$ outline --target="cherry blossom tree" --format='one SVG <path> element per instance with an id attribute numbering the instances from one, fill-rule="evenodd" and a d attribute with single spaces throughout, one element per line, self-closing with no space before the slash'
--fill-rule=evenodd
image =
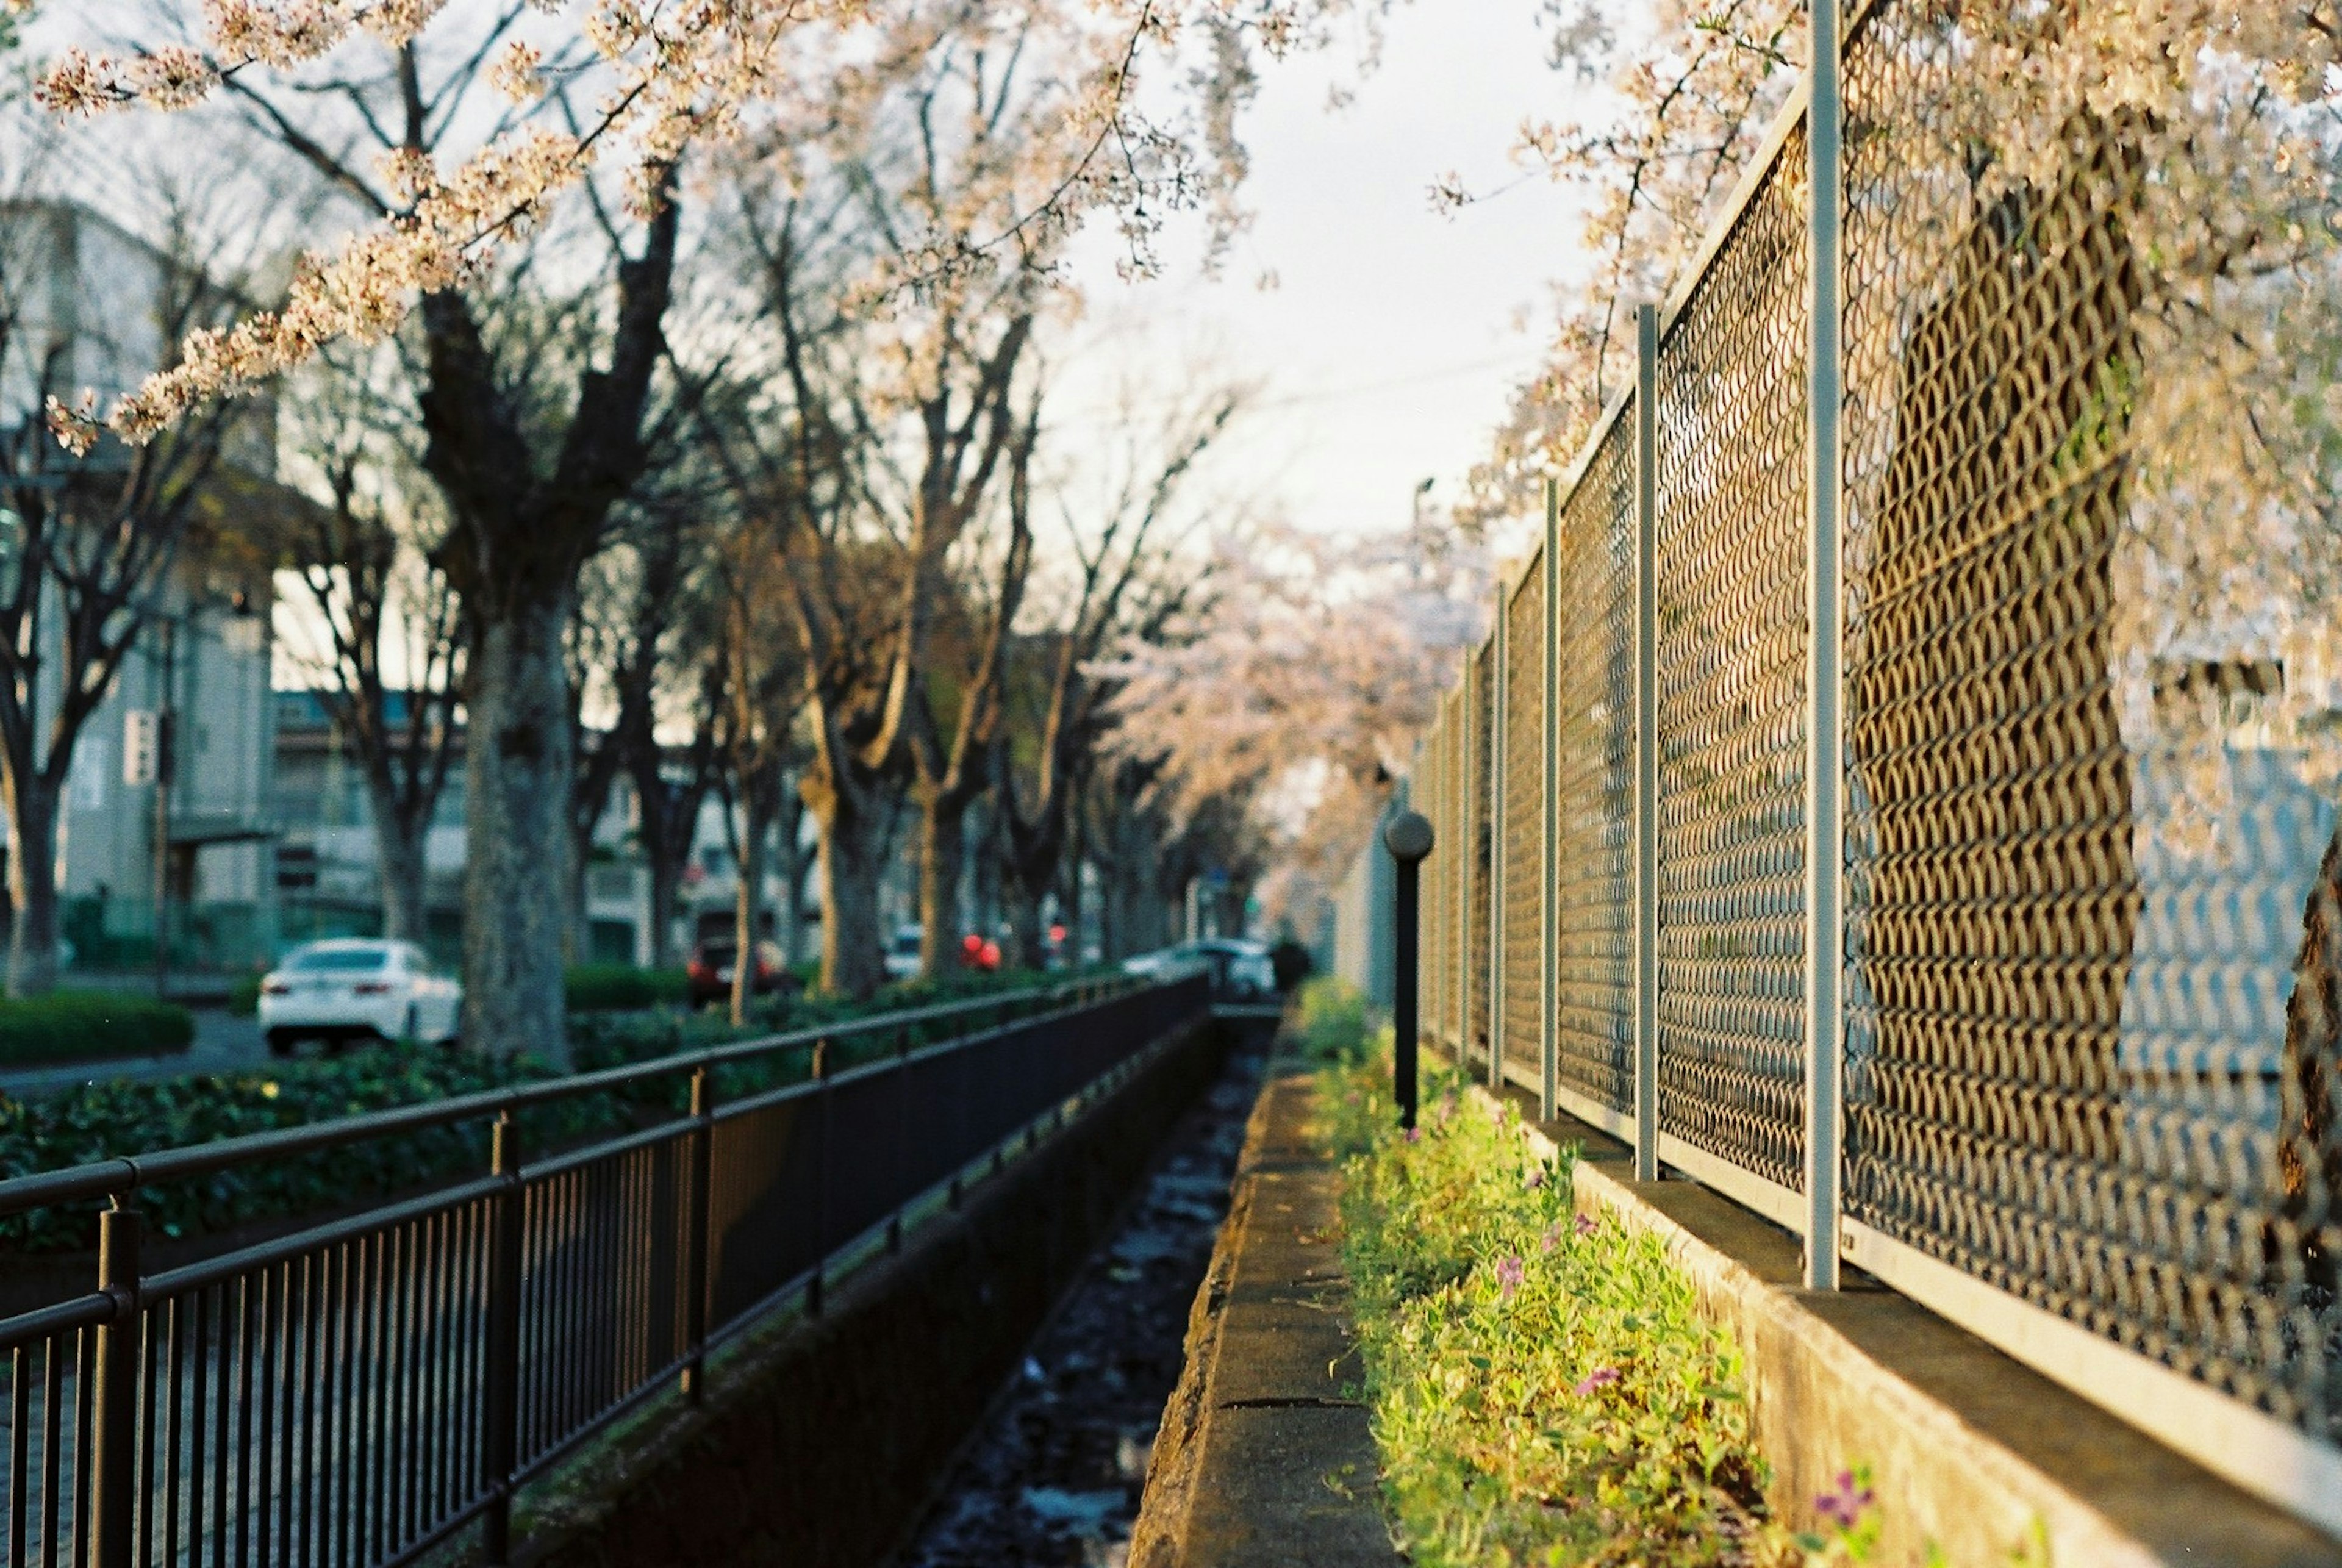
<path id="1" fill-rule="evenodd" d="M 1160 764 L 1159 788 L 1176 823 L 1188 822 L 1211 801 L 1243 801 L 1274 862 L 1261 896 L 1271 909 L 1283 908 L 1293 878 L 1327 875 L 1356 850 L 1393 782 L 1408 773 L 1415 739 L 1428 724 L 1462 654 L 1480 631 L 1490 571 L 1483 547 L 1443 521 L 1421 516 L 1399 529 L 1331 539 L 1281 524 L 1264 525 L 1218 541 L 1211 596 L 1161 642 L 1126 646 L 1096 666 L 1097 675 L 1118 683 L 1108 754 Z"/>
<path id="2" fill-rule="evenodd" d="M 1209 385 L 1204 392 L 1177 398 L 1156 417 L 1145 417 L 1127 396 L 1113 428 L 1082 453 L 1094 484 L 1063 474 L 1049 486 L 1060 524 L 1037 596 L 1038 625 L 1020 637 L 1024 677 L 1013 680 L 996 769 L 1008 896 L 1008 921 L 1014 961 L 1037 966 L 1043 957 L 1042 910 L 1053 889 L 1069 904 L 1079 896 L 1078 804 L 1111 724 L 1116 684 L 1096 668 L 1106 652 L 1153 644 L 1208 593 L 1208 579 L 1186 544 L 1197 525 L 1196 510 L 1183 504 L 1198 464 L 1238 416 L 1248 389 Z M 1030 477 L 1020 471 L 1010 494 L 1013 510 L 1031 504 Z"/>

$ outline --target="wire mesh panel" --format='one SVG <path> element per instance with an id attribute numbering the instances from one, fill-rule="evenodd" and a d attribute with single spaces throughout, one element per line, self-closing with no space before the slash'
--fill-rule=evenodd
<path id="1" fill-rule="evenodd" d="M 1494 1034 L 1492 968 L 1495 857 L 1494 782 L 1496 775 L 1494 747 L 1495 654 L 1492 643 L 1480 645 L 1471 656 L 1466 687 L 1466 731 L 1469 763 L 1466 784 L 1465 822 L 1468 846 L 1466 920 L 1466 1044 L 1479 1060 Z"/>
<path id="2" fill-rule="evenodd" d="M 1659 1126 L 1782 1186 L 1802 1186 L 1804 864 L 1806 288 L 1803 132 L 1789 137 L 1660 347 L 1657 403 Z"/>
<path id="3" fill-rule="evenodd" d="M 1503 907 L 1504 1004 L 1501 1035 L 1503 1059 L 1536 1084 L 1542 1070 L 1540 1021 L 1544 1013 L 1540 934 L 1546 915 L 1541 849 L 1544 829 L 1544 683 L 1545 612 L 1542 552 L 1531 559 L 1507 609 L 1504 784 Z"/>
<path id="4" fill-rule="evenodd" d="M 1448 805 L 1446 703 L 1442 702 L 1426 749 L 1424 812 L 1434 826 L 1434 848 L 1422 867 L 1418 887 L 1419 911 L 1426 953 L 1424 1024 L 1432 1038 L 1446 1039 L 1450 1034 L 1449 953 L 1455 940 L 1448 900 L 1445 895 L 1456 847 Z"/>
<path id="5" fill-rule="evenodd" d="M 1465 1046 L 1468 992 L 1470 927 L 1468 918 L 1469 868 L 1471 861 L 1469 803 L 1466 780 L 1469 736 L 1466 727 L 1467 709 L 1462 686 L 1457 689 L 1446 703 L 1445 762 L 1447 842 L 1453 847 L 1441 882 L 1450 937 L 1445 955 L 1446 1001 L 1446 1038 L 1459 1050 Z"/>
<path id="6" fill-rule="evenodd" d="M 1963 42 L 1932 6 L 1883 5 L 1849 43 L 1847 115 L 1874 133 L 1850 142 L 1847 245 L 1848 1213 L 1888 1234 L 2327 1436 L 2342 1436 L 2333 1269 L 2342 1248 L 2331 1196 L 2342 1163 L 2330 1117 L 2334 1028 L 2332 892 L 2337 870 L 2333 805 L 2252 732 L 2252 714 L 2286 677 L 2275 662 L 2224 653 L 2200 626 L 2194 657 L 2152 664 L 2127 657 L 2125 628 L 2164 605 L 2127 601 L 2121 556 L 2142 508 L 2127 393 L 2140 365 L 2142 167 L 2124 125 L 2087 121 L 2066 127 L 2064 168 L 1984 197 L 1977 185 L 1992 131 L 1961 105 Z"/>
<path id="7" fill-rule="evenodd" d="M 1560 1085 L 1618 1111 L 1633 1106 L 1632 879 L 1634 427 L 1630 412 L 1613 422 L 1563 509 L 1558 529 L 1558 728 L 1556 884 L 1554 897 L 1559 994 L 1556 998 L 1556 1074 Z"/>

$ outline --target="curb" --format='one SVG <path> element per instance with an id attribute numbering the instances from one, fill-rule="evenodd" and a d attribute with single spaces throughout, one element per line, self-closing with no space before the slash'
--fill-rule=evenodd
<path id="1" fill-rule="evenodd" d="M 1129 1551 L 1129 1568 L 1370 1568 L 1401 1563 L 1380 1511 L 1378 1473 L 1347 1310 L 1348 1287 L 1334 1237 L 1338 1175 L 1316 1135 L 1315 1074 L 1290 1063 L 1274 1066 L 1249 1120 L 1227 1219 L 1191 1311 L 1183 1373 L 1162 1419 Z"/>

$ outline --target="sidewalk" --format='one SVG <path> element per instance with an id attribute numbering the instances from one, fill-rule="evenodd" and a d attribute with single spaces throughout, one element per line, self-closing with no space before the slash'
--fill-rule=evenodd
<path id="1" fill-rule="evenodd" d="M 1336 1233 L 1337 1175 L 1316 1133 L 1315 1076 L 1288 1062 L 1276 1067 L 1252 1115 L 1225 1226 L 1211 1267 L 1190 1314 L 1185 1369 L 1162 1420 L 1128 1560 L 1131 1568 L 1355 1568 L 1400 1563 L 1380 1513 L 1374 1443 L 1359 1394 L 1363 1375 L 1354 1349 Z"/>

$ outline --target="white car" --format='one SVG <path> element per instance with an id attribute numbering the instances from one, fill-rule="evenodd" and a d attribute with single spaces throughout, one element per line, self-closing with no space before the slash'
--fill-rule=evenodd
<path id="1" fill-rule="evenodd" d="M 890 979 L 900 980 L 915 977 L 919 974 L 923 927 L 916 924 L 906 924 L 897 928 L 883 956 L 884 970 Z"/>
<path id="2" fill-rule="evenodd" d="M 311 943 L 295 950 L 262 981 L 257 1016 L 271 1053 L 285 1056 L 304 1037 L 336 1042 L 366 1038 L 442 1044 L 456 1036 L 463 994 L 459 982 L 437 969 L 418 946 L 403 941 L 336 939 Z"/>
<path id="3" fill-rule="evenodd" d="M 1272 996 L 1276 992 L 1274 969 L 1264 944 L 1238 938 L 1205 938 L 1126 959 L 1122 966 L 1126 974 L 1147 977 L 1165 977 L 1197 966 L 1207 970 L 1215 995 L 1247 999 Z"/>

